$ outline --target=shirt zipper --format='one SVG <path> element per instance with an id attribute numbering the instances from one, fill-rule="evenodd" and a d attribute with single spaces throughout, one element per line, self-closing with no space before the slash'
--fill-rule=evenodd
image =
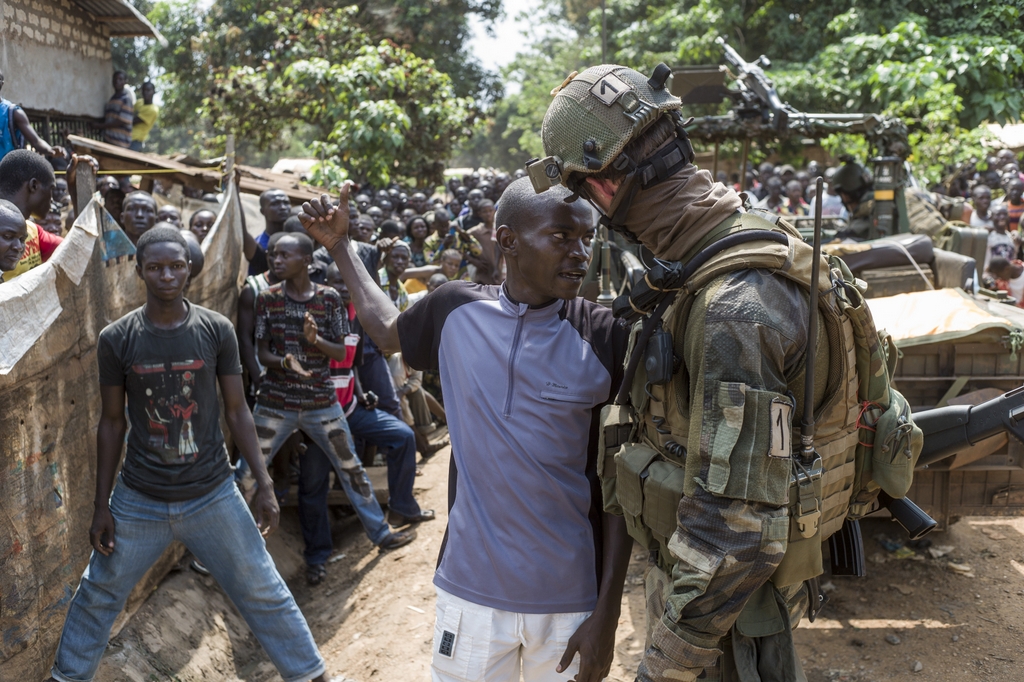
<path id="1" fill-rule="evenodd" d="M 513 343 L 510 351 L 508 363 L 508 392 L 503 416 L 508 420 L 511 416 L 515 385 L 514 365 L 519 351 L 524 316 L 522 313 L 517 316 L 517 322 L 514 334 Z"/>

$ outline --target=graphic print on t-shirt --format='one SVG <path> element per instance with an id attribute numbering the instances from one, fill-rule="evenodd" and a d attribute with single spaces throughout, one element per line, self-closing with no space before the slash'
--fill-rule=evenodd
<path id="1" fill-rule="evenodd" d="M 141 363 L 132 366 L 132 373 L 146 397 L 145 411 L 147 416 L 148 444 L 153 450 L 158 451 L 166 464 L 196 459 L 199 450 L 195 440 L 195 429 L 192 418 L 199 418 L 196 410 L 198 406 L 193 397 L 195 389 L 196 372 L 204 367 L 204 362 L 200 358 L 173 362 Z"/>

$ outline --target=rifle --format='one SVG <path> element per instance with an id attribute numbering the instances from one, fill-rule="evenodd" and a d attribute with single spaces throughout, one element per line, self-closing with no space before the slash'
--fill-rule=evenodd
<path id="1" fill-rule="evenodd" d="M 974 406 L 965 405 L 949 406 L 920 412 L 913 415 L 913 420 L 925 434 L 924 446 L 918 460 L 918 466 L 926 466 L 937 462 L 963 449 L 1004 431 L 1008 432 L 1024 443 L 1024 385 L 991 400 Z"/>
<path id="2" fill-rule="evenodd" d="M 991 400 L 974 406 L 963 405 L 942 407 L 914 413 L 913 421 L 924 432 L 924 443 L 917 465 L 927 467 L 985 439 L 1006 431 L 1024 444 L 1024 385 Z M 834 575 L 863 575 L 863 549 L 858 522 L 848 520 L 840 531 L 829 538 Z M 894 518 L 908 533 L 911 539 L 918 539 L 934 528 L 935 522 L 908 498 L 894 499 L 883 493 L 879 493 L 879 505 L 888 509 Z"/>

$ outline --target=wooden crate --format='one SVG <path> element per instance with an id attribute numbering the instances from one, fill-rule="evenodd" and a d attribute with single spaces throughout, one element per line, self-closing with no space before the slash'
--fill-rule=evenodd
<path id="1" fill-rule="evenodd" d="M 982 395 L 982 400 L 1024 385 L 1024 349 L 1012 354 L 1006 329 L 987 329 L 962 340 L 901 347 L 894 385 L 908 400 L 915 411 L 941 407 L 977 391 L 990 390 Z M 961 453 L 915 473 L 915 480 L 908 496 L 936 519 L 943 528 L 962 516 L 981 515 L 1018 515 L 1024 513 L 1024 445 L 1010 437 L 993 452 L 973 461 Z M 1005 313 L 1005 309 L 997 307 L 994 312 Z M 1016 322 L 1015 314 L 1008 316 Z"/>

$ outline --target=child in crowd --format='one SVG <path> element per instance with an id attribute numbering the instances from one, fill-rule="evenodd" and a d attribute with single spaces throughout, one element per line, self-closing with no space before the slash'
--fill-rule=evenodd
<path id="1" fill-rule="evenodd" d="M 216 221 L 216 214 L 210 210 L 203 209 L 193 213 L 189 220 L 189 231 L 196 236 L 201 244 Z"/>
<path id="2" fill-rule="evenodd" d="M 183 224 L 181 212 L 177 207 L 171 204 L 166 204 L 158 209 L 156 216 L 156 222 L 165 222 L 173 224 L 177 228 L 181 229 Z"/>
<path id="3" fill-rule="evenodd" d="M 1019 178 L 1019 174 L 1014 174 L 1009 181 L 1005 183 L 1006 191 L 1006 195 L 1003 205 L 1007 208 L 1008 214 L 1008 229 L 1015 231 L 1019 225 L 1021 216 L 1024 215 L 1024 182 Z"/>
<path id="4" fill-rule="evenodd" d="M 993 227 L 992 218 L 989 211 L 991 206 L 991 189 L 987 186 L 983 184 L 977 184 L 972 191 L 972 204 L 973 210 L 970 219 L 970 227 L 984 227 L 991 230 Z"/>
<path id="5" fill-rule="evenodd" d="M 439 265 L 441 269 L 441 273 L 450 281 L 455 280 L 460 280 L 469 281 L 468 270 L 467 265 L 461 253 L 454 249 L 447 249 L 441 253 Z"/>
<path id="6" fill-rule="evenodd" d="M 786 216 L 804 216 L 809 215 L 809 207 L 807 202 L 803 196 L 804 189 L 799 180 L 792 180 L 785 185 L 786 200 L 779 206 L 779 214 Z"/>
<path id="7" fill-rule="evenodd" d="M 409 305 L 411 306 L 442 285 L 448 282 L 449 280 L 445 274 L 439 272 L 430 277 L 428 281 L 426 290 L 409 295 Z"/>
<path id="8" fill-rule="evenodd" d="M 1006 291 L 1018 307 L 1024 307 L 1024 262 L 1016 259 L 1010 260 L 1000 257 L 993 257 L 990 262 L 989 271 L 995 278 L 995 286 L 997 290 Z"/>

